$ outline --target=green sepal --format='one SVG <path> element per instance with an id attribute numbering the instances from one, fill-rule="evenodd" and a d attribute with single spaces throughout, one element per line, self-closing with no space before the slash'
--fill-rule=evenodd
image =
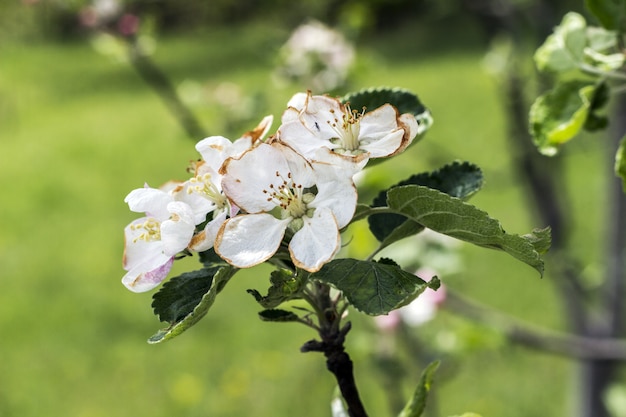
<path id="1" fill-rule="evenodd" d="M 269 322 L 291 322 L 298 321 L 299 317 L 294 313 L 289 311 L 278 309 L 268 309 L 262 311 L 258 313 L 261 320 Z"/>
<path id="2" fill-rule="evenodd" d="M 427 288 L 437 289 L 440 284 L 439 280 L 435 277 L 428 283 L 415 275 L 405 271 L 392 261 L 388 260 L 374 261 L 365 261 L 353 259 L 336 259 L 327 264 L 319 271 L 313 274 L 311 278 L 330 285 L 340 290 L 354 308 L 369 315 L 382 315 L 409 303 Z"/>
<path id="3" fill-rule="evenodd" d="M 215 300 L 216 295 L 221 291 L 238 269 L 224 264 L 182 274 L 167 281 L 153 297 L 152 305 L 154 312 L 160 320 L 169 323 L 168 327 L 160 330 L 148 339 L 148 343 L 154 344 L 169 340 L 181 334 L 194 325 L 205 316 Z"/>
<path id="4" fill-rule="evenodd" d="M 486 213 L 460 199 L 427 187 L 414 185 L 391 188 L 388 192 L 388 206 L 411 220 L 437 232 L 480 246 L 504 251 L 512 256 L 536 269 L 539 273 L 543 274 L 544 263 L 540 255 L 546 251 L 550 243 L 550 234 L 549 229 L 536 230 L 529 234 L 523 236 L 508 234 L 504 231 L 499 221 L 492 218 Z"/>
<path id="5" fill-rule="evenodd" d="M 467 199 L 480 190 L 483 184 L 483 175 L 479 167 L 467 162 L 454 162 L 432 172 L 416 174 L 390 188 L 407 185 L 421 185 L 441 191 L 458 198 Z M 376 214 L 368 217 L 369 228 L 372 233 L 381 243 L 381 247 L 385 247 L 397 241 L 420 232 L 424 229 L 424 226 L 409 220 L 404 216 L 396 214 Z M 374 207 L 387 206 L 387 191 L 381 191 L 372 203 Z"/>
<path id="6" fill-rule="evenodd" d="M 598 20 L 603 27 L 610 30 L 616 30 L 622 32 L 626 32 L 626 0 L 585 0 L 585 4 L 587 8 Z"/>
<path id="7" fill-rule="evenodd" d="M 252 295 L 261 306 L 267 309 L 272 309 L 277 306 L 286 301 L 300 298 L 302 290 L 306 284 L 306 278 L 309 274 L 302 271 L 298 275 L 287 269 L 278 269 L 273 271 L 270 276 L 270 281 L 271 285 L 267 296 L 263 296 L 256 290 L 248 288 L 247 292 Z"/>
<path id="8" fill-rule="evenodd" d="M 428 394 L 431 389 L 435 374 L 440 365 L 440 361 L 434 361 L 427 366 L 422 373 L 419 383 L 411 399 L 397 417 L 420 417 L 425 409 L 427 400 Z"/>
<path id="9" fill-rule="evenodd" d="M 624 136 L 621 141 L 618 150 L 616 154 L 615 163 L 614 169 L 617 176 L 622 179 L 622 183 L 624 192 L 626 192 L 626 136 Z"/>
<path id="10" fill-rule="evenodd" d="M 598 84 L 589 81 L 573 80 L 558 83 L 554 88 L 536 99 L 531 107 L 529 116 L 530 122 L 530 132 L 539 151 L 544 155 L 553 156 L 558 152 L 558 147 L 572 139 L 585 128 L 598 128 L 601 124 L 601 117 L 594 113 L 606 102 L 600 97 L 606 94 L 606 87 L 603 82 Z M 591 113 L 593 115 L 587 126 Z"/>

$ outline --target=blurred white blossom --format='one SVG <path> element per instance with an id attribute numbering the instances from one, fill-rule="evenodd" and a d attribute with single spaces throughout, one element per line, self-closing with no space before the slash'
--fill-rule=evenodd
<path id="1" fill-rule="evenodd" d="M 287 42 L 282 47 L 280 53 L 280 63 L 275 74 L 278 82 L 287 80 L 299 82 L 307 88 L 316 91 L 328 91 L 343 86 L 347 79 L 355 58 L 355 50 L 351 43 L 339 32 L 317 21 L 311 21 L 296 28 Z"/>

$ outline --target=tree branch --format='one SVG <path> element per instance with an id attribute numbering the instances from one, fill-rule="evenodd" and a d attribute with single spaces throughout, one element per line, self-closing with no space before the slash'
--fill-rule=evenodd
<path id="1" fill-rule="evenodd" d="M 525 322 L 493 309 L 469 300 L 447 289 L 446 301 L 442 304 L 444 308 L 461 316 L 477 322 L 501 333 L 510 341 L 544 352 L 576 359 L 619 360 L 626 360 L 626 340 L 622 339 L 585 337 L 546 329 Z"/>
<path id="2" fill-rule="evenodd" d="M 167 76 L 145 55 L 138 44 L 136 37 L 125 38 L 128 43 L 130 61 L 137 72 L 146 83 L 153 88 L 190 138 L 194 140 L 199 140 L 208 136 L 200 124 L 188 107 L 183 103 L 174 87 Z"/>

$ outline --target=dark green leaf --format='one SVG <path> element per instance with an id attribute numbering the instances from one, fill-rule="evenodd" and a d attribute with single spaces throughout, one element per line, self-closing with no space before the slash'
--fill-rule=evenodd
<path id="1" fill-rule="evenodd" d="M 440 365 L 440 361 L 431 362 L 422 373 L 420 380 L 412 397 L 398 417 L 420 417 L 425 409 L 427 400 L 428 394 L 431 389 L 435 374 Z"/>
<path id="2" fill-rule="evenodd" d="M 318 272 L 312 275 L 311 278 L 333 286 L 341 291 L 350 303 L 358 310 L 370 315 L 380 315 L 385 314 L 410 302 L 427 288 L 431 286 L 435 289 L 439 282 L 434 278 L 429 284 L 415 275 L 402 270 L 398 265 L 385 262 L 362 261 L 354 259 L 336 259 L 327 264 Z"/>
<path id="3" fill-rule="evenodd" d="M 348 94 L 340 100 L 344 103 L 350 103 L 350 106 L 354 109 L 366 108 L 366 111 L 371 111 L 387 103 L 391 104 L 398 109 L 401 114 L 406 113 L 410 113 L 416 116 L 423 114 L 429 110 L 425 107 L 421 102 L 417 96 L 410 91 L 398 88 L 380 87 L 366 89 Z"/>
<path id="4" fill-rule="evenodd" d="M 170 324 L 167 328 L 161 330 L 148 339 L 148 343 L 157 343 L 171 339 L 179 335 L 199 321 L 206 314 L 213 303 L 217 294 L 222 290 L 228 281 L 235 273 L 237 269 L 230 266 L 222 265 L 185 273 L 166 282 L 154 296 L 152 306 L 159 319 Z"/>
<path id="5" fill-rule="evenodd" d="M 418 174 L 396 184 L 391 188 L 410 184 L 426 186 L 446 193 L 455 197 L 465 199 L 470 197 L 482 187 L 483 177 L 481 170 L 475 165 L 465 162 L 454 162 L 432 172 Z M 423 230 L 423 226 L 407 220 L 404 216 L 393 214 L 377 214 L 369 217 L 368 221 L 371 232 L 381 243 L 383 247 L 399 240 L 417 233 Z M 373 207 L 387 206 L 387 191 L 383 191 L 374 199 Z"/>
<path id="6" fill-rule="evenodd" d="M 598 20 L 604 28 L 611 30 L 626 31 L 626 0 L 585 0 L 585 4 L 587 8 Z"/>
<path id="7" fill-rule="evenodd" d="M 388 206 L 405 215 L 411 220 L 437 232 L 484 247 L 502 250 L 533 267 L 543 274 L 543 263 L 538 248 L 544 253 L 550 241 L 549 229 L 545 229 L 523 236 L 506 234 L 498 221 L 490 217 L 484 212 L 458 198 L 423 186 L 409 185 L 390 189 L 388 193 Z"/>
<path id="8" fill-rule="evenodd" d="M 210 249 L 199 253 L 199 257 L 201 262 L 204 266 L 209 267 L 219 265 L 228 265 L 225 261 L 216 254 L 214 247 Z"/>
<path id="9" fill-rule="evenodd" d="M 298 321 L 298 317 L 295 313 L 284 310 L 276 309 L 268 309 L 263 311 L 259 312 L 259 316 L 263 321 L 278 322 L 291 322 Z"/>

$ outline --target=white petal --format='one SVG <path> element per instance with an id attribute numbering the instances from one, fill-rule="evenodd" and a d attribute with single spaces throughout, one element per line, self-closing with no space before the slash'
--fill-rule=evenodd
<path id="1" fill-rule="evenodd" d="M 280 186 L 289 174 L 289 167 L 283 154 L 269 144 L 261 144 L 256 147 L 244 153 L 240 159 L 228 159 L 220 171 L 223 175 L 222 186 L 224 192 L 233 203 L 248 213 L 256 213 L 270 211 L 276 206 L 275 202 L 269 201 L 267 192 L 271 186 L 276 187 Z"/>
<path id="2" fill-rule="evenodd" d="M 128 194 L 124 200 L 128 204 L 131 211 L 143 213 L 147 213 L 159 220 L 163 220 L 169 217 L 169 213 L 167 210 L 167 204 L 173 200 L 172 196 L 168 193 L 159 189 L 145 187 L 133 190 Z"/>
<path id="3" fill-rule="evenodd" d="M 284 124 L 279 128 L 278 135 L 279 139 L 284 143 L 292 147 L 305 157 L 310 159 L 314 156 L 317 150 L 323 147 L 326 148 L 333 149 L 338 147 L 329 141 L 327 135 L 322 136 L 319 131 L 315 131 L 304 124 L 299 120 L 297 120 Z"/>
<path id="4" fill-rule="evenodd" d="M 415 116 L 408 113 L 404 113 L 398 118 L 398 122 L 399 126 L 403 128 L 405 132 L 405 137 L 407 137 L 410 142 L 415 138 L 417 134 L 422 133 L 426 129 L 420 127 Z"/>
<path id="5" fill-rule="evenodd" d="M 331 210 L 340 229 L 348 224 L 353 217 L 356 207 L 358 197 L 355 185 L 350 177 L 337 171 L 333 171 L 332 167 L 327 167 L 315 164 L 316 172 L 319 173 L 317 185 L 318 192 L 315 198 L 308 206 L 318 209 L 327 208 Z"/>
<path id="6" fill-rule="evenodd" d="M 182 202 L 173 202 L 168 205 L 168 209 L 172 215 L 171 219 L 161 223 L 161 240 L 163 247 L 163 252 L 169 256 L 173 256 L 187 247 L 191 240 L 195 228 L 195 224 L 192 210 L 188 205 Z"/>
<path id="7" fill-rule="evenodd" d="M 135 268 L 127 273 L 122 279 L 122 283 L 130 290 L 134 292 L 143 292 L 151 290 L 160 284 L 165 278 L 171 269 L 174 260 L 173 257 L 164 257 L 162 262 L 157 266 L 148 270 L 145 270 L 145 265 Z"/>
<path id="8" fill-rule="evenodd" d="M 236 140 L 233 144 L 237 151 L 236 150 L 237 155 L 233 154 L 229 156 L 237 157 L 242 154 L 245 150 L 249 149 L 255 143 L 263 138 L 268 133 L 271 126 L 273 122 L 273 115 L 269 115 L 264 117 L 258 125 L 253 130 L 246 133 L 240 139 Z"/>
<path id="9" fill-rule="evenodd" d="M 145 229 L 132 227 L 145 223 L 150 218 L 146 217 L 142 217 L 131 222 L 124 230 L 125 243 L 123 261 L 123 268 L 128 271 L 142 264 L 147 264 L 149 269 L 155 268 L 159 265 L 159 261 L 154 261 L 155 258 L 159 258 L 162 254 L 162 244 L 160 240 L 148 241 L 139 238 L 141 234 L 145 232 Z"/>
<path id="10" fill-rule="evenodd" d="M 360 134 L 368 136 L 373 135 L 385 134 L 395 130 L 398 128 L 397 120 L 398 114 L 397 110 L 390 104 L 386 104 L 364 114 L 360 120 Z"/>
<path id="11" fill-rule="evenodd" d="M 237 267 L 242 268 L 252 267 L 269 259 L 278 249 L 290 219 L 279 220 L 268 214 L 256 214 L 240 215 L 230 219 L 225 222 L 219 232 L 215 242 L 215 252 L 228 262 Z"/>
<path id="12" fill-rule="evenodd" d="M 370 142 L 365 144 L 361 142 L 360 148 L 369 152 L 371 158 L 376 158 L 387 157 L 399 152 L 405 148 L 406 141 L 404 139 L 404 131 L 401 129 L 396 129 L 395 131 L 388 133 L 384 136 L 380 136 Z"/>
<path id="13" fill-rule="evenodd" d="M 329 209 L 316 209 L 313 218 L 303 217 L 304 222 L 304 226 L 293 236 L 289 245 L 290 254 L 295 265 L 310 272 L 316 272 L 326 263 L 330 261 L 340 248 L 340 237 L 335 219 Z"/>
<path id="14" fill-rule="evenodd" d="M 217 171 L 223 162 L 228 156 L 229 151 L 232 146 L 232 142 L 228 139 L 222 136 L 211 136 L 202 140 L 196 144 L 196 150 L 201 154 L 202 158 L 213 170 Z"/>
<path id="15" fill-rule="evenodd" d="M 282 154 L 286 161 L 289 168 L 289 171 L 294 182 L 306 188 L 311 187 L 315 184 L 315 177 L 314 172 L 309 162 L 299 153 L 292 148 L 276 141 L 271 146 Z"/>
<path id="16" fill-rule="evenodd" d="M 301 93 L 297 93 L 288 101 L 287 106 L 291 108 L 294 108 L 299 111 L 303 109 L 309 96 L 309 94 L 300 92 Z"/>
<path id="17" fill-rule="evenodd" d="M 189 249 L 199 252 L 205 251 L 213 247 L 217 235 L 219 230 L 226 219 L 228 214 L 226 210 L 223 210 L 205 226 L 205 229 L 198 234 L 194 235 L 189 245 Z"/>

